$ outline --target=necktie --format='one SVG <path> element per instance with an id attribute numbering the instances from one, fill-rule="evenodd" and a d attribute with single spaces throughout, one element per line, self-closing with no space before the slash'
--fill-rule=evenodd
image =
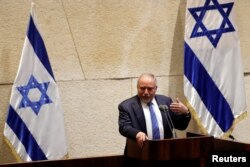
<path id="1" fill-rule="evenodd" d="M 150 113 L 152 126 L 152 135 L 153 139 L 160 139 L 160 133 L 158 123 L 155 112 L 152 105 L 154 104 L 151 102 L 149 103 L 148 104 L 149 109 Z"/>

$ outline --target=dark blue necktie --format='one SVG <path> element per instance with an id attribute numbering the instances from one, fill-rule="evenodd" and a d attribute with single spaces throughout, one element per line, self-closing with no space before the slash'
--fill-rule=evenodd
<path id="1" fill-rule="evenodd" d="M 153 139 L 160 139 L 160 133 L 158 123 L 155 112 L 154 113 L 153 105 L 152 107 L 153 103 L 151 102 L 149 102 L 148 105 L 150 113 L 152 126 L 152 135 Z"/>

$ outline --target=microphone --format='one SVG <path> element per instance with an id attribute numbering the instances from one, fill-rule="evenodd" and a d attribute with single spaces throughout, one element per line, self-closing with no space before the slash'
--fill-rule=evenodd
<path id="1" fill-rule="evenodd" d="M 173 123 L 171 117 L 169 113 L 169 109 L 167 105 L 159 105 L 159 107 L 160 111 L 164 113 L 166 115 L 167 121 L 168 124 L 171 129 L 171 131 L 174 139 L 175 138 L 177 137 Z"/>

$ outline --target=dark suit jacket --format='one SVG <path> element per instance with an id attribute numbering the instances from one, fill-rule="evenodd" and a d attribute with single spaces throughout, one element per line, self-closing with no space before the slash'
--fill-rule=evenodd
<path id="1" fill-rule="evenodd" d="M 146 123 L 143 111 L 139 97 L 136 95 L 126 100 L 119 104 L 118 108 L 119 110 L 119 131 L 121 135 L 128 138 L 135 139 L 136 138 L 136 134 L 141 131 L 147 134 L 146 125 Z M 181 130 L 185 130 L 188 125 L 191 118 L 190 115 L 188 115 L 182 114 L 182 115 L 174 113 L 175 112 L 169 111 L 170 114 L 175 128 Z M 172 136 L 172 132 L 171 128 L 168 123 L 166 114 L 162 112 L 161 111 L 163 121 L 164 133 L 164 138 L 171 138 Z M 172 99 L 169 97 L 161 95 L 156 95 L 155 98 L 158 105 L 167 105 L 170 109 L 170 104 L 172 103 Z"/>

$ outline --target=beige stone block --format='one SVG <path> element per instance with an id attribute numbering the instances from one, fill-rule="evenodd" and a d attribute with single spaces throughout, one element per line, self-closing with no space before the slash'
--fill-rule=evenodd
<path id="1" fill-rule="evenodd" d="M 70 32 L 70 28 L 68 24 L 62 4 L 60 1 L 35 1 L 37 19 L 45 44 L 52 68 L 55 76 L 57 80 L 74 80 L 85 79 L 79 61 L 72 36 Z M 25 37 L 29 19 L 29 13 L 31 8 L 31 4 L 29 0 L 24 1 L 4 0 L 0 2 L 0 9 L 1 15 L 0 24 L 2 25 L 0 28 L 0 49 L 2 54 L 0 54 L 0 60 L 1 64 L 0 69 L 0 82 L 5 83 L 12 83 L 16 75 L 20 59 Z"/>
<path id="2" fill-rule="evenodd" d="M 35 1 L 36 6 L 37 16 L 47 50 L 50 60 L 51 64 L 56 80 L 80 80 L 85 79 L 84 77 L 83 70 L 80 63 L 76 47 L 74 41 L 74 37 L 71 32 L 71 28 L 68 23 L 67 17 L 66 17 L 63 4 L 61 1 L 54 0 L 40 1 Z M 80 35 L 82 34 L 77 34 Z"/>
<path id="3" fill-rule="evenodd" d="M 249 104 L 250 100 L 250 76 L 248 75 L 249 76 L 245 76 L 245 86 L 246 94 L 247 110 L 247 117 L 242 120 L 237 124 L 236 124 L 235 128 L 233 132 L 233 136 L 235 137 L 237 141 L 243 142 L 250 143 L 250 135 L 249 137 L 250 131 L 249 127 L 250 123 L 250 116 L 249 114 L 250 108 Z"/>
<path id="4" fill-rule="evenodd" d="M 21 54 L 24 41 L 24 39 L 26 32 L 27 22 L 28 24 L 29 9 L 28 4 L 23 1 L 7 0 L 1 0 L 0 3 L 0 39 L 0 64 L 1 62 L 0 69 L 0 83 L 10 83 L 14 81 L 18 67 Z"/>
<path id="5" fill-rule="evenodd" d="M 65 10 L 74 39 L 86 77 L 87 78 L 116 78 L 136 76 L 143 72 L 152 72 L 156 74 L 169 74 L 170 70 L 170 61 L 172 57 L 177 55 L 172 55 L 173 37 L 175 31 L 177 14 L 179 6 L 179 1 L 172 0 L 170 1 L 157 1 L 153 0 L 147 1 L 138 1 L 130 0 L 126 1 L 118 0 L 101 1 L 97 0 L 87 1 L 70 1 L 64 0 L 63 2 Z M 183 41 L 179 46 L 175 49 L 180 49 L 183 45 Z M 179 69 L 179 65 L 174 67 Z M 176 35 L 184 35 L 182 34 L 175 34 Z"/>
<path id="6" fill-rule="evenodd" d="M 250 72 L 250 65 L 249 67 L 250 61 L 250 49 L 249 44 L 250 46 L 250 40 L 249 35 L 245 35 L 248 34 L 249 34 L 250 24 L 249 20 L 250 10 L 250 4 L 248 0 L 243 0 L 239 1 L 235 1 L 236 13 L 236 21 L 239 33 L 240 39 L 241 50 L 242 58 L 242 62 L 244 70 L 244 72 Z"/>
<path id="7" fill-rule="evenodd" d="M 131 95 L 131 80 L 125 80 L 119 81 L 113 80 L 94 80 L 81 82 L 76 81 L 72 82 L 63 82 L 59 84 L 61 90 L 62 100 L 64 111 L 69 155 L 71 158 L 82 157 L 108 156 L 109 155 L 122 155 L 124 150 L 125 142 L 125 138 L 120 135 L 118 129 L 118 104 Z"/>

